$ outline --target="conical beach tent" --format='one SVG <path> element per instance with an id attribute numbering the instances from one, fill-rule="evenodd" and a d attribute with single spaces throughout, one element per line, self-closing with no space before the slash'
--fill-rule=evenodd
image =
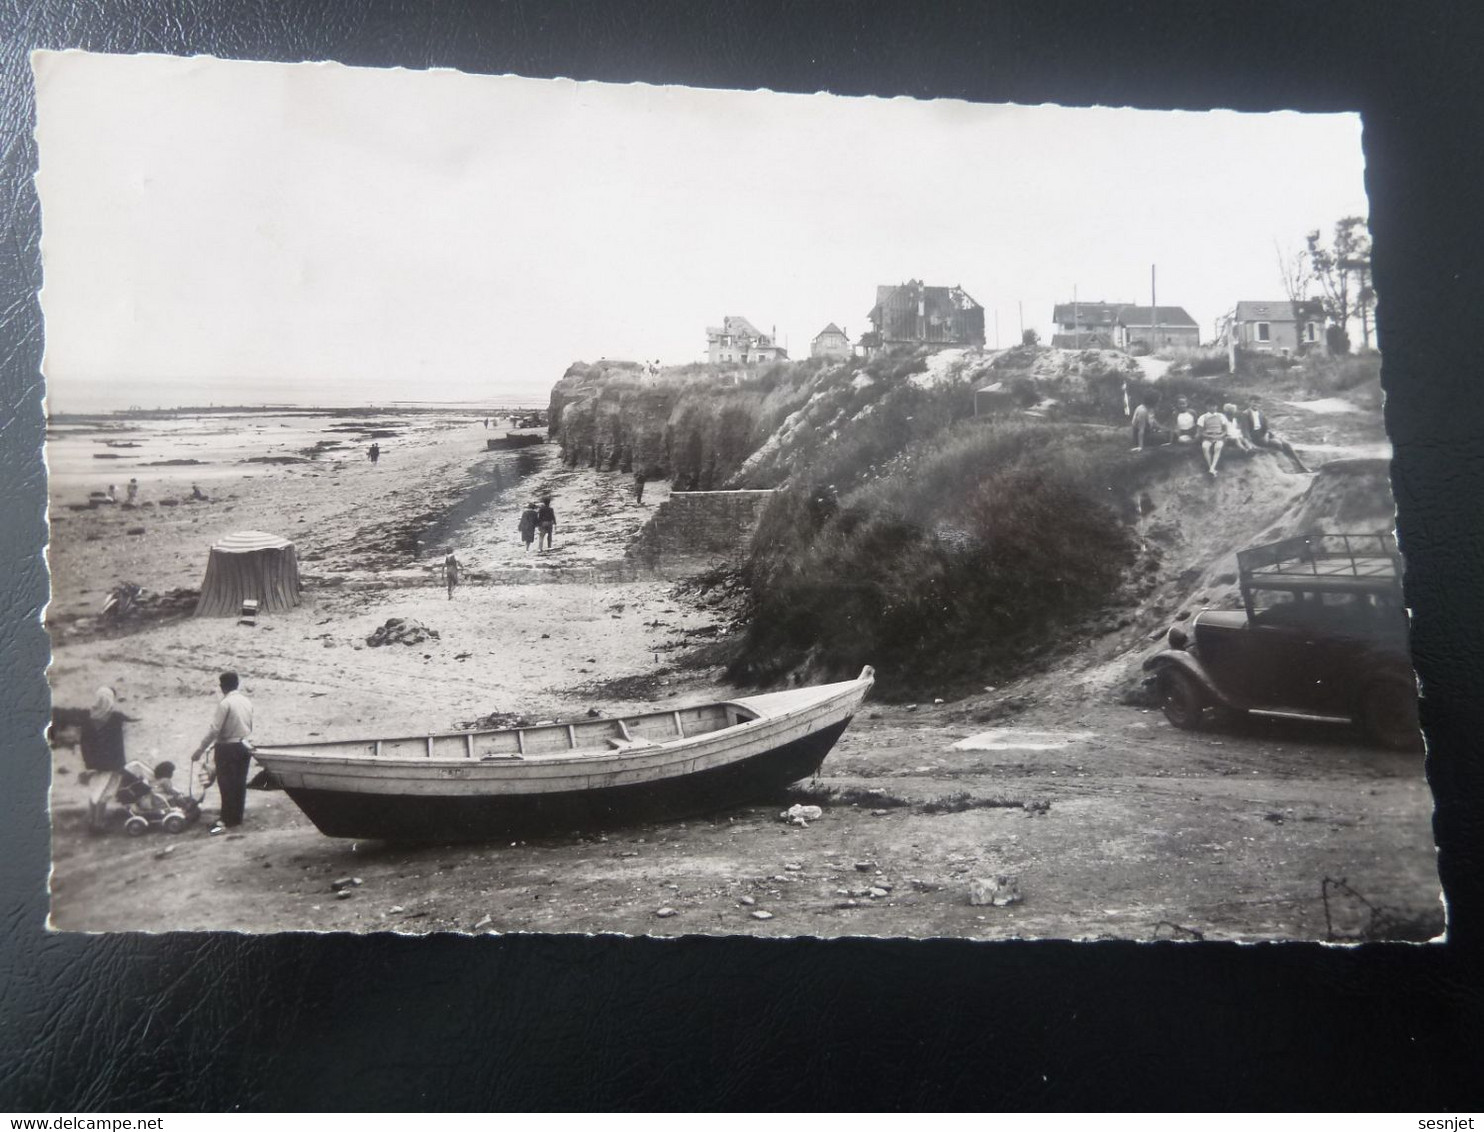
<path id="1" fill-rule="evenodd" d="M 255 600 L 262 612 L 288 609 L 299 604 L 301 587 L 295 547 L 289 540 L 266 532 L 244 531 L 226 536 L 211 547 L 205 576 L 195 616 L 235 616 L 240 612 L 244 601 Z"/>

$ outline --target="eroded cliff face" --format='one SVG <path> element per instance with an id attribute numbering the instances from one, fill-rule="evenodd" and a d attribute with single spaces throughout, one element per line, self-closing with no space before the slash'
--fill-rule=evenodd
<path id="1" fill-rule="evenodd" d="M 889 457 L 961 416 L 972 415 L 972 385 L 993 362 L 993 354 L 953 350 L 934 353 L 919 351 L 841 360 L 812 359 L 747 370 L 694 365 L 649 371 L 632 362 L 575 363 L 552 390 L 550 431 L 570 465 L 629 471 L 670 479 L 679 490 L 785 487 L 804 474 L 834 475 L 831 457 L 837 447 L 856 448 L 855 436 L 869 435 L 872 456 Z"/>
<path id="2" fill-rule="evenodd" d="M 777 416 L 807 401 L 814 392 L 822 368 L 810 362 L 781 363 L 759 371 L 729 371 L 701 365 L 666 368 L 653 373 L 631 362 L 574 363 L 553 389 L 550 404 L 550 436 L 560 444 L 568 466 L 640 472 L 652 479 L 670 479 L 680 490 L 711 490 L 730 485 L 742 465 L 768 434 Z"/>
<path id="3" fill-rule="evenodd" d="M 1142 380 L 1136 360 L 1107 351 L 925 349 L 892 351 L 871 358 L 811 359 L 750 369 L 695 364 L 652 371 L 634 362 L 574 363 L 551 392 L 550 435 L 559 442 L 568 465 L 642 472 L 648 477 L 670 479 L 679 490 L 786 487 L 809 480 L 844 486 L 879 476 L 907 448 L 930 440 L 954 423 L 976 415 L 1020 414 L 1029 409 L 1044 419 L 1116 417 L 1124 411 L 1124 385 Z"/>

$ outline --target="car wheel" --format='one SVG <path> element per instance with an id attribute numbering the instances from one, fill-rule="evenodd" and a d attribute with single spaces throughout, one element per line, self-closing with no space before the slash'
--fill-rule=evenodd
<path id="1" fill-rule="evenodd" d="M 1171 724 L 1180 729 L 1193 730 L 1201 726 L 1205 709 L 1208 703 L 1207 694 L 1194 678 L 1172 665 L 1165 665 L 1158 674 L 1158 687 L 1162 710 Z"/>
<path id="2" fill-rule="evenodd" d="M 1360 710 L 1361 721 L 1366 732 L 1374 741 L 1390 749 L 1420 751 L 1422 746 L 1415 684 L 1401 677 L 1395 676 L 1375 681 L 1367 686 Z"/>

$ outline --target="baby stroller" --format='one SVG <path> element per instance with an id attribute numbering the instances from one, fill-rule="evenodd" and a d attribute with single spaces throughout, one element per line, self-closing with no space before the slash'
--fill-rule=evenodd
<path id="1" fill-rule="evenodd" d="M 172 780 L 175 767 L 169 762 L 161 763 L 152 770 L 140 761 L 131 761 L 125 765 L 120 786 L 116 794 L 117 801 L 126 806 L 125 832 L 130 836 L 141 836 L 155 826 L 170 834 L 178 834 L 201 817 L 200 800 L 176 788 Z"/>

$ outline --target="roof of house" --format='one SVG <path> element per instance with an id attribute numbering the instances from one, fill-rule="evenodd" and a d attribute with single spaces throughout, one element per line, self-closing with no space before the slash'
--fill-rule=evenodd
<path id="1" fill-rule="evenodd" d="M 911 280 L 898 286 L 878 285 L 876 303 L 866 317 L 874 320 L 883 306 L 900 292 L 906 290 L 909 296 L 917 295 L 930 313 L 946 309 L 969 310 L 981 306 L 959 286 L 926 286 L 919 280 Z"/>
<path id="2" fill-rule="evenodd" d="M 1132 326 L 1151 326 L 1156 323 L 1151 317 L 1152 308 L 1126 303 L 1110 303 L 1099 301 L 1057 304 L 1054 308 L 1053 321 L 1062 326 L 1092 327 L 1117 325 Z M 1158 325 L 1172 327 L 1199 327 L 1197 323 L 1182 307 L 1158 307 Z"/>
<path id="3" fill-rule="evenodd" d="M 1199 324 L 1182 308 L 1177 306 L 1152 308 L 1139 306 L 1129 306 L 1121 309 L 1119 313 L 1119 324 L 1134 327 L 1153 326 L 1198 328 Z M 1157 316 L 1151 317 L 1151 311 L 1157 311 Z"/>
<path id="4" fill-rule="evenodd" d="M 724 335 L 767 339 L 768 338 L 744 317 L 728 315 L 724 317 L 722 327 L 707 327 L 707 337 L 719 337 Z"/>
<path id="5" fill-rule="evenodd" d="M 1240 301 L 1236 304 L 1235 321 L 1242 322 L 1258 320 L 1284 322 L 1297 320 L 1294 314 L 1294 304 L 1286 299 L 1273 301 Z M 1304 312 L 1307 318 L 1315 318 L 1318 312 L 1314 308 L 1315 304 L 1311 301 L 1299 304 L 1301 308 L 1309 308 Z"/>
<path id="6" fill-rule="evenodd" d="M 815 336 L 815 340 L 831 334 L 836 335 L 841 337 L 845 337 L 844 332 L 835 324 L 831 322 Z"/>

